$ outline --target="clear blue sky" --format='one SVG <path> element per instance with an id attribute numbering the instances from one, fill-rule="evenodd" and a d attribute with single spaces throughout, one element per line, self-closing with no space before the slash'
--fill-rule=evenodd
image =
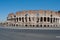
<path id="1" fill-rule="evenodd" d="M 0 0 L 0 21 L 2 21 L 6 20 L 7 15 L 12 12 L 14 13 L 18 11 L 27 10 L 38 10 L 42 9 L 43 10 L 51 10 L 56 11 L 60 10 L 60 0 Z"/>

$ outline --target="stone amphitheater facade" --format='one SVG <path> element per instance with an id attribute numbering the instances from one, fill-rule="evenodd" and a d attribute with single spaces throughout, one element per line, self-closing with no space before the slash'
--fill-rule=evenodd
<path id="1" fill-rule="evenodd" d="M 33 27 L 56 27 L 60 26 L 60 14 L 58 12 L 47 10 L 29 10 L 27 11 L 20 11 L 15 13 L 17 14 L 12 13 L 8 14 L 7 21 L 7 26 L 19 26 L 20 28 L 20 26 Z"/>

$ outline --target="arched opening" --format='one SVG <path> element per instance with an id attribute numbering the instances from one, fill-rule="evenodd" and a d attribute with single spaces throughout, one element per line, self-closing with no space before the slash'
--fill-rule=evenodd
<path id="1" fill-rule="evenodd" d="M 39 17 L 37 17 L 37 24 L 39 21 Z"/>
<path id="2" fill-rule="evenodd" d="M 29 16 L 29 21 L 31 21 L 31 18 Z"/>
<path id="3" fill-rule="evenodd" d="M 51 18 L 51 24 L 52 22 L 52 14 L 51 16 L 50 20 Z"/>
<path id="4" fill-rule="evenodd" d="M 16 24 L 12 25 L 15 26 L 15 25 Z"/>
<path id="5" fill-rule="evenodd" d="M 41 17 L 40 20 L 41 23 L 43 21 L 43 17 Z"/>
<path id="6" fill-rule="evenodd" d="M 49 25 L 46 26 L 49 27 Z"/>
<path id="7" fill-rule="evenodd" d="M 15 25 L 18 26 L 18 24 Z"/>
<path id="8" fill-rule="evenodd" d="M 51 26 L 52 28 L 52 25 Z"/>
<path id="9" fill-rule="evenodd" d="M 42 27 L 42 25 L 39 26 Z"/>
<path id="10" fill-rule="evenodd" d="M 49 18 L 48 16 L 47 19 L 48 23 L 50 19 Z"/>
<path id="11" fill-rule="evenodd" d="M 24 22 L 24 17 L 22 17 L 22 22 Z"/>
<path id="12" fill-rule="evenodd" d="M 39 25 L 36 25 L 36 27 L 39 27 Z"/>
<path id="13" fill-rule="evenodd" d="M 46 25 L 43 26 L 46 27 Z"/>
<path id="14" fill-rule="evenodd" d="M 52 22 L 52 18 L 50 18 L 51 20 L 51 24 Z"/>
<path id="15" fill-rule="evenodd" d="M 17 20 L 18 23 L 18 18 L 16 18 Z"/>
<path id="16" fill-rule="evenodd" d="M 55 18 L 53 18 L 53 22 L 55 22 Z"/>
<path id="17" fill-rule="evenodd" d="M 28 14 L 25 14 L 25 20 L 27 23 L 27 18 Z"/>
<path id="18" fill-rule="evenodd" d="M 33 27 L 35 26 L 34 24 Z"/>
<path id="19" fill-rule="evenodd" d="M 44 17 L 44 22 L 46 22 L 46 17 Z"/>
<path id="20" fill-rule="evenodd" d="M 26 25 L 25 25 L 26 27 L 28 26 Z"/>
<path id="21" fill-rule="evenodd" d="M 21 17 L 19 17 L 19 21 L 21 21 Z"/>

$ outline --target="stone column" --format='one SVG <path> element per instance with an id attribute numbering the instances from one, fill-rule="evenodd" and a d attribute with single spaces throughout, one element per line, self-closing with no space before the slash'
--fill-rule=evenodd
<path id="1" fill-rule="evenodd" d="M 55 19 L 55 24 L 56 22 L 56 17 Z"/>
<path id="2" fill-rule="evenodd" d="M 44 17 L 42 17 L 42 27 L 44 27 Z"/>
<path id="3" fill-rule="evenodd" d="M 49 23 L 50 21 L 49 26 L 50 28 L 51 22 L 51 17 L 49 17 Z"/>
<path id="4" fill-rule="evenodd" d="M 32 24 L 31 25 L 32 21 L 32 17 L 30 15 L 30 23 L 29 21 L 30 25 L 29 23 L 30 27 Z"/>
<path id="5" fill-rule="evenodd" d="M 17 19 L 16 17 L 16 21 L 17 23 Z"/>
<path id="6" fill-rule="evenodd" d="M 59 22 L 59 17 L 58 19 L 58 24 Z"/>
<path id="7" fill-rule="evenodd" d="M 25 20 L 23 16 L 23 21 Z M 25 24 L 24 22 L 22 23 Z"/>
<path id="8" fill-rule="evenodd" d="M 53 20 L 54 20 L 52 17 L 52 22 L 53 24 Z"/>
<path id="9" fill-rule="evenodd" d="M 40 22 L 40 16 L 39 18 L 39 24 Z"/>
<path id="10" fill-rule="evenodd" d="M 47 22 L 47 16 L 46 18 L 46 24 Z"/>

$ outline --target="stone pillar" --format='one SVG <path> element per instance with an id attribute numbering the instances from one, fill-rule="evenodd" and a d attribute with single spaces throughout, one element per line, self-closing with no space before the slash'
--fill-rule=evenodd
<path id="1" fill-rule="evenodd" d="M 16 21 L 17 23 L 17 19 L 16 17 Z"/>
<path id="2" fill-rule="evenodd" d="M 30 17 L 31 21 L 30 23 L 33 23 L 32 22 L 32 17 Z M 31 25 L 33 24 L 29 24 Z"/>
<path id="3" fill-rule="evenodd" d="M 55 24 L 56 22 L 56 17 L 55 19 Z"/>
<path id="4" fill-rule="evenodd" d="M 57 24 L 57 17 L 56 20 L 56 24 L 55 27 Z"/>
<path id="5" fill-rule="evenodd" d="M 59 17 L 57 21 L 58 21 L 59 24 Z"/>
<path id="6" fill-rule="evenodd" d="M 52 18 L 52 23 L 54 23 L 53 20 L 54 22 L 54 18 Z"/>
<path id="7" fill-rule="evenodd" d="M 57 24 L 58 22 L 58 17 L 57 19 Z"/>
<path id="8" fill-rule="evenodd" d="M 27 24 L 29 22 L 29 18 L 27 16 Z"/>
<path id="9" fill-rule="evenodd" d="M 24 20 L 23 24 L 26 24 L 24 23 L 25 21 L 24 16 L 23 19 Z"/>
<path id="10" fill-rule="evenodd" d="M 46 24 L 47 22 L 47 16 L 46 18 Z"/>
<path id="11" fill-rule="evenodd" d="M 57 24 L 58 22 L 57 26 L 59 26 L 59 19 L 58 17 Z"/>
<path id="12" fill-rule="evenodd" d="M 42 17 L 42 27 L 44 27 L 44 17 Z"/>
<path id="13" fill-rule="evenodd" d="M 27 24 L 29 27 L 29 17 L 27 17 Z"/>
<path id="14" fill-rule="evenodd" d="M 51 22 L 51 17 L 49 17 L 49 23 L 50 21 L 49 26 L 50 28 Z"/>
<path id="15" fill-rule="evenodd" d="M 39 18 L 39 24 L 40 22 L 40 16 Z"/>
<path id="16" fill-rule="evenodd" d="M 39 21 L 38 24 L 40 21 L 39 19 Z M 39 17 L 38 16 L 38 18 L 39 18 Z"/>

